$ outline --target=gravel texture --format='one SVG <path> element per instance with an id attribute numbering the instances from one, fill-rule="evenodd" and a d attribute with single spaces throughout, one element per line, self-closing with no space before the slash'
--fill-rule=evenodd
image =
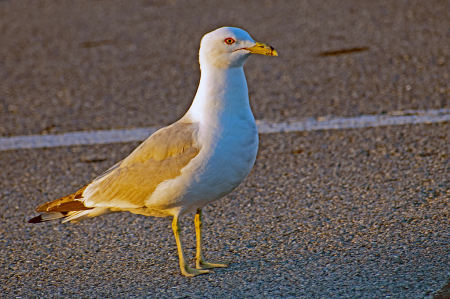
<path id="1" fill-rule="evenodd" d="M 257 40 L 270 44 L 280 52 L 279 58 L 252 57 L 246 66 L 251 102 L 256 118 L 280 121 L 292 117 L 335 115 L 354 116 L 361 114 L 378 114 L 395 110 L 450 108 L 449 68 L 450 58 L 450 2 L 446 0 L 376 1 L 327 0 L 309 1 L 283 1 L 281 5 L 268 0 L 248 1 L 106 0 L 50 1 L 2 0 L 0 6 L 0 133 L 4 136 L 15 135 L 57 133 L 71 131 L 144 127 L 169 124 L 182 116 L 189 106 L 196 91 L 199 78 L 197 55 L 201 37 L 207 32 L 226 25 L 244 28 Z"/>
<path id="2" fill-rule="evenodd" d="M 401 298 L 445 298 L 449 288 L 450 238 L 450 123 L 262 135 L 259 155 L 252 173 L 238 190 L 206 208 L 205 251 L 210 260 L 232 260 L 231 267 L 191 279 L 179 275 L 176 247 L 169 219 L 151 218 L 125 213 L 97 218 L 74 225 L 55 222 L 33 225 L 26 223 L 37 205 L 74 191 L 131 152 L 137 143 L 8 151 L 0 153 L 0 298 Z M 197 54 L 201 35 L 226 24 L 246 29 L 256 40 L 273 45 L 280 57 L 251 57 L 246 66 L 251 102 L 256 118 L 279 122 L 289 118 L 378 114 L 397 110 L 450 108 L 450 2 L 446 0 L 376 1 L 284 1 L 280 4 L 270 1 L 97 0 L 57 1 L 0 0 L 0 136 L 10 136 L 166 125 L 176 120 L 188 109 L 199 81 Z M 192 216 L 184 219 L 186 255 L 193 258 L 195 248 Z"/>
<path id="3" fill-rule="evenodd" d="M 442 288 L 449 276 L 450 248 L 449 214 L 450 182 L 450 123 L 442 124 L 403 126 L 367 129 L 262 135 L 259 156 L 251 174 L 237 191 L 206 208 L 205 243 L 206 256 L 213 260 L 231 260 L 230 268 L 216 270 L 211 274 L 189 279 L 179 274 L 176 246 L 168 218 L 153 218 L 123 213 L 91 219 L 76 225 L 53 222 L 36 225 L 26 223 L 36 205 L 74 191 L 130 152 L 137 144 L 132 143 L 109 145 L 9 151 L 0 153 L 1 226 L 0 283 L 5 298 L 23 297 L 122 298 L 425 298 Z M 193 258 L 195 251 L 193 217 L 182 218 L 185 229 L 184 240 L 188 258 Z"/>

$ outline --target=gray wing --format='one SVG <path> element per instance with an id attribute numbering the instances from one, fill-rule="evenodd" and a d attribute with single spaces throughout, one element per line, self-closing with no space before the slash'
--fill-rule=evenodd
<path id="1" fill-rule="evenodd" d="M 152 135 L 137 148 L 126 158 L 112 167 L 93 181 L 83 192 L 83 202 L 86 207 L 104 207 L 116 209 L 131 209 L 144 207 L 145 200 L 152 194 L 159 184 L 167 180 L 175 178 L 181 174 L 181 170 L 199 153 L 200 147 L 197 143 L 196 138 L 198 130 L 198 124 L 177 122 L 177 123 L 159 130 Z"/>

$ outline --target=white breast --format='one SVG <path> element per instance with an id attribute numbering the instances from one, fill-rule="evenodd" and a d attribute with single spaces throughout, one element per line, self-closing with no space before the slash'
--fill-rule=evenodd
<path id="1" fill-rule="evenodd" d="M 208 197 L 201 201 L 207 203 L 222 197 L 236 188 L 245 178 L 251 170 L 255 161 L 258 147 L 258 137 L 256 125 L 253 116 L 250 111 L 244 118 L 241 114 L 240 117 L 230 117 L 225 121 L 218 137 L 214 136 L 214 132 L 210 133 L 213 137 L 210 139 L 218 142 L 212 142 L 208 159 L 208 166 L 205 170 L 204 181 L 209 183 L 207 187 L 210 193 Z"/>

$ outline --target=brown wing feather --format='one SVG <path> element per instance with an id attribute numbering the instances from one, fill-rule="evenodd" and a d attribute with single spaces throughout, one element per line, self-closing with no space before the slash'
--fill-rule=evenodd
<path id="1" fill-rule="evenodd" d="M 76 200 L 82 198 L 82 194 L 88 185 L 81 189 L 76 192 L 72 194 L 50 202 L 45 203 L 36 208 L 36 212 L 46 212 L 50 211 L 59 212 L 64 212 L 84 210 L 88 210 L 93 208 L 84 207 L 82 201 Z"/>

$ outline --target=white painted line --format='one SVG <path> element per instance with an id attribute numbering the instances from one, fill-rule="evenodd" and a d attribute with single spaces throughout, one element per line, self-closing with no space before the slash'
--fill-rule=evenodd
<path id="1" fill-rule="evenodd" d="M 144 140 L 158 129 L 158 128 L 149 127 L 151 128 L 144 128 L 121 130 L 88 131 L 84 132 L 71 132 L 62 134 L 50 135 L 13 136 L 15 137 L 0 138 L 0 151 L 17 149 L 38 148 L 58 147 L 63 146 L 88 145 L 127 142 L 140 141 Z"/>
<path id="2" fill-rule="evenodd" d="M 257 121 L 258 130 L 260 134 L 302 131 L 329 130 L 351 129 L 386 126 L 446 122 L 450 122 L 450 109 L 439 109 L 437 110 L 420 110 L 398 111 L 383 115 L 366 115 L 348 118 L 329 117 L 309 118 L 300 120 L 294 119 L 280 123 L 273 123 L 263 120 Z M 151 127 L 149 128 L 142 128 L 122 130 L 113 130 L 82 132 L 75 132 L 53 135 L 41 135 L 19 136 L 0 138 L 0 151 L 20 149 L 43 148 L 67 146 L 86 145 L 103 144 L 124 142 L 143 141 L 160 127 Z"/>
<path id="3" fill-rule="evenodd" d="M 291 120 L 287 122 L 277 123 L 270 124 L 264 121 L 257 121 L 259 133 L 277 133 L 284 132 L 326 130 L 352 129 L 372 127 L 427 123 L 450 122 L 450 109 L 440 109 L 438 110 L 427 110 L 429 111 L 419 110 L 397 111 L 383 115 L 364 115 L 356 117 L 347 118 L 329 117 L 309 118 L 303 121 L 295 120 Z"/>

